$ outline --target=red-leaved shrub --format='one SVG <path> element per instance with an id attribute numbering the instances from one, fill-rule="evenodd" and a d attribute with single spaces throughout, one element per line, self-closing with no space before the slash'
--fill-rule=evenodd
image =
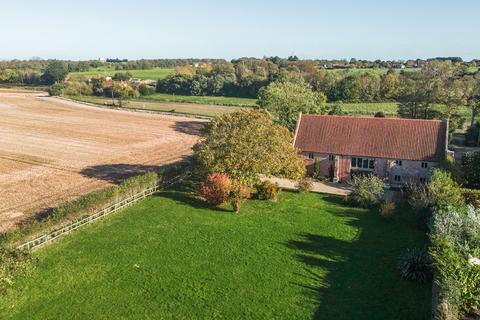
<path id="1" fill-rule="evenodd" d="M 202 184 L 201 191 L 201 195 L 205 198 L 207 202 L 213 205 L 219 205 L 227 201 L 229 198 L 230 193 L 232 189 L 232 183 L 230 179 L 227 174 L 223 173 L 212 173 L 208 175 L 206 181 Z"/>

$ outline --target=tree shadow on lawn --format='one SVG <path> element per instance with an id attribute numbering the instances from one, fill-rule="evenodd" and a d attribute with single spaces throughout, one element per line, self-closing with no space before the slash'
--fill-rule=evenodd
<path id="1" fill-rule="evenodd" d="M 422 285 L 409 282 L 401 279 L 396 268 L 398 255 L 408 247 L 412 247 L 412 242 L 403 243 L 409 230 L 402 229 L 397 221 L 390 221 L 393 225 L 385 227 L 384 221 L 379 221 L 380 218 L 376 212 L 360 213 L 354 210 L 336 211 L 327 208 L 326 213 L 348 218 L 345 223 L 357 228 L 359 232 L 356 238 L 352 240 L 343 240 L 332 237 L 310 233 L 299 234 L 297 240 L 292 240 L 286 245 L 295 251 L 298 260 L 304 264 L 305 268 L 298 274 L 299 283 L 295 283 L 304 289 L 305 298 L 318 306 L 312 319 L 430 319 L 430 304 L 431 300 L 430 291 L 431 284 Z"/>
<path id="2" fill-rule="evenodd" d="M 174 202 L 185 204 L 197 209 L 208 209 L 212 211 L 228 213 L 233 213 L 233 210 L 229 210 L 225 208 L 221 207 L 212 206 L 207 203 L 202 199 L 191 192 L 177 191 L 182 187 L 177 187 L 176 190 L 167 190 L 160 192 L 153 196 L 157 196 L 170 199 L 176 201 Z"/>

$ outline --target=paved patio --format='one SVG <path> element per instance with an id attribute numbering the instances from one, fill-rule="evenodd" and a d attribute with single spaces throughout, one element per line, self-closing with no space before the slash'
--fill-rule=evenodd
<path id="1" fill-rule="evenodd" d="M 339 183 L 334 183 L 315 181 L 312 180 L 312 192 L 331 194 L 338 195 L 344 195 L 342 196 L 348 195 L 351 191 L 347 184 Z M 272 177 L 268 178 L 264 178 L 267 180 L 278 184 L 280 188 L 290 190 L 297 190 L 296 186 L 297 182 L 287 179 Z"/>

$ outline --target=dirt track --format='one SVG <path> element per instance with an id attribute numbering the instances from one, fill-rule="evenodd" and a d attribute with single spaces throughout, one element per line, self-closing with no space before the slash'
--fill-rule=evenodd
<path id="1" fill-rule="evenodd" d="M 119 181 L 124 178 L 156 168 L 161 165 L 176 161 L 189 154 L 193 145 L 198 139 L 198 129 L 203 125 L 200 121 L 187 118 L 102 109 L 48 97 L 38 93 L 27 93 L 16 91 L 0 90 L 0 233 L 13 228 L 17 222 L 42 210 L 88 192 Z"/>

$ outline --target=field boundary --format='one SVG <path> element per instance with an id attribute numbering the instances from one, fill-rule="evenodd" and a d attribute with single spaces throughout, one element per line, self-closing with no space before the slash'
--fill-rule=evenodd
<path id="1" fill-rule="evenodd" d="M 118 202 L 108 206 L 93 214 L 69 223 L 46 234 L 44 234 L 34 239 L 17 246 L 16 248 L 22 250 L 29 250 L 38 248 L 46 244 L 83 226 L 116 212 L 149 196 L 155 193 L 159 190 L 159 184 L 146 189 Z"/>
<path id="2" fill-rule="evenodd" d="M 196 115 L 188 113 L 176 112 L 172 112 L 157 110 L 153 110 L 138 108 L 133 108 L 114 106 L 105 105 L 87 102 L 64 97 L 62 96 L 56 96 L 52 98 L 73 102 L 89 106 L 105 109 L 136 112 L 155 114 L 160 114 L 180 117 L 184 117 L 209 120 L 213 118 L 213 117 L 208 116 Z"/>
<path id="3" fill-rule="evenodd" d="M 153 186 L 148 187 L 143 190 L 132 195 L 113 204 L 109 205 L 93 214 L 87 216 L 62 225 L 54 230 L 41 235 L 17 246 L 14 248 L 21 250 L 31 250 L 36 249 L 55 240 L 60 237 L 68 234 L 77 229 L 121 210 L 160 191 L 165 187 L 170 186 L 184 179 L 190 175 L 189 170 L 183 174 L 178 175 L 167 182 L 160 184 L 158 182 Z"/>

